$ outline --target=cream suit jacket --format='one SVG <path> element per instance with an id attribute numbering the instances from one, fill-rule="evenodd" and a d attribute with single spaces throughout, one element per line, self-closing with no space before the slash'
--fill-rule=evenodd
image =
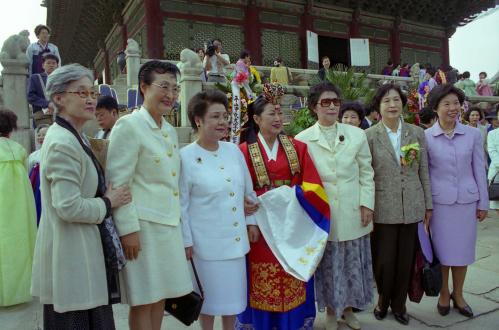
<path id="1" fill-rule="evenodd" d="M 113 215 L 120 237 L 140 230 L 139 220 L 174 226 L 178 226 L 180 219 L 179 188 L 180 160 L 178 145 L 178 139 L 175 129 L 163 119 L 160 129 L 146 109 L 143 107 L 136 111 L 119 119 L 111 132 L 106 164 L 107 179 L 114 186 L 129 185 L 132 195 L 132 202 L 113 210 Z"/>
<path id="2" fill-rule="evenodd" d="M 359 238 L 373 231 L 372 223 L 365 227 L 361 223 L 360 205 L 374 210 L 374 195 L 375 191 L 373 178 L 374 174 L 371 164 L 371 155 L 364 131 L 359 128 L 349 125 L 337 123 L 337 134 L 333 150 L 330 146 L 324 134 L 322 134 L 318 123 L 297 135 L 296 139 L 307 144 L 309 153 L 312 158 L 324 185 L 330 203 L 331 219 L 331 228 L 329 240 L 336 241 L 345 241 Z M 340 141 L 340 136 L 343 136 L 343 141 Z"/>
<path id="3" fill-rule="evenodd" d="M 108 304 L 108 293 L 104 258 L 98 224 L 102 222 L 106 214 L 106 207 L 102 198 L 95 198 L 98 182 L 97 171 L 91 159 L 85 152 L 74 135 L 66 129 L 55 123 L 48 130 L 41 151 L 40 185 L 42 197 L 42 213 L 36 241 L 31 292 L 33 296 L 40 297 L 41 304 L 53 304 L 55 312 L 63 312 L 89 309 Z"/>

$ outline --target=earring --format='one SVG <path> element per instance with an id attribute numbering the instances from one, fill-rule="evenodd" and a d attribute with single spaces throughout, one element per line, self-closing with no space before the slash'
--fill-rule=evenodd
<path id="1" fill-rule="evenodd" d="M 199 124 L 197 124 L 197 128 L 200 128 L 202 126 Z"/>

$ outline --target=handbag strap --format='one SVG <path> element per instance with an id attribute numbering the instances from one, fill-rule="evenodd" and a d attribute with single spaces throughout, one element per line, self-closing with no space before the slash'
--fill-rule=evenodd
<path id="1" fill-rule="evenodd" d="M 197 273 L 192 257 L 190 260 L 195 277 L 196 281 L 197 284 L 200 291 L 200 294 L 203 299 L 204 299 L 204 292 L 198 276 L 198 273 Z"/>
<path id="2" fill-rule="evenodd" d="M 491 181 L 489 185 L 490 186 L 494 184 L 496 178 L 499 174 L 499 170 L 494 176 Z"/>
<path id="3" fill-rule="evenodd" d="M 431 264 L 432 265 L 434 265 L 440 263 L 440 261 L 438 257 L 436 256 L 435 249 L 433 243 L 433 241 L 431 231 L 428 233 L 431 247 L 433 256 L 433 260 Z"/>

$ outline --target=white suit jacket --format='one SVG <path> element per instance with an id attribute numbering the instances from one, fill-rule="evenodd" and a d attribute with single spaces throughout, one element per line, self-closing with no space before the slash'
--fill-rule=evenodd
<path id="1" fill-rule="evenodd" d="M 491 160 L 491 163 L 489 167 L 488 174 L 488 180 L 492 180 L 494 176 L 499 170 L 499 129 L 494 129 L 488 133 L 487 140 L 487 147 L 489 156 Z"/>
<path id="2" fill-rule="evenodd" d="M 330 203 L 331 217 L 331 227 L 329 239 L 333 241 L 345 241 L 359 238 L 371 232 L 373 227 L 371 223 L 367 227 L 362 226 L 361 219 L 360 206 L 364 206 L 374 211 L 374 174 L 371 164 L 371 155 L 364 131 L 359 128 L 349 125 L 337 123 L 337 134 L 334 149 L 331 149 L 325 135 L 321 133 L 318 123 L 316 124 L 298 134 L 295 138 L 307 144 L 309 153 L 314 162 L 325 188 Z M 343 141 L 340 141 L 340 136 L 343 136 Z"/>
<path id="3" fill-rule="evenodd" d="M 98 175 L 92 160 L 85 152 L 74 135 L 69 131 L 55 123 L 49 128 L 41 150 L 41 161 L 43 165 L 40 170 L 40 186 L 42 197 L 42 214 L 36 242 L 31 291 L 32 295 L 40 297 L 41 304 L 54 304 L 54 310 L 60 313 L 69 311 L 84 310 L 108 304 L 108 293 L 104 258 L 98 224 L 102 222 L 106 214 L 106 207 L 102 198 L 95 198 L 98 182 Z"/>
<path id="4" fill-rule="evenodd" d="M 256 196 L 253 191 L 252 181 L 243 155 L 235 144 L 220 141 L 218 152 L 211 152 L 204 149 L 194 142 L 182 149 L 180 153 L 182 166 L 180 182 L 181 204 L 181 215 L 183 227 L 184 246 L 193 246 L 194 253 L 200 258 L 207 260 L 225 260 L 243 257 L 250 249 L 246 225 L 256 223 L 254 216 L 244 217 L 244 196 Z"/>
<path id="5" fill-rule="evenodd" d="M 178 148 L 178 139 L 175 129 L 163 119 L 160 129 L 146 109 L 143 107 L 131 114 L 121 117 L 116 123 L 111 132 L 106 164 L 107 179 L 115 187 L 126 184 L 130 187 L 132 195 L 132 202 L 113 210 L 113 217 L 120 236 L 141 230 L 139 220 L 174 226 L 178 226 L 180 219 L 179 188 L 178 183 L 180 172 L 180 160 Z"/>

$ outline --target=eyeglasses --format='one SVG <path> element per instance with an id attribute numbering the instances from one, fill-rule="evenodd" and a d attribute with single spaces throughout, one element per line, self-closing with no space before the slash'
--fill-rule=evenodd
<path id="1" fill-rule="evenodd" d="M 81 90 L 77 91 L 64 91 L 67 93 L 79 95 L 81 98 L 85 99 L 89 97 L 93 99 L 97 99 L 101 94 L 98 92 L 94 90 Z"/>
<path id="2" fill-rule="evenodd" d="M 224 121 L 229 122 L 231 119 L 231 115 L 227 113 L 222 114 L 224 115 L 212 115 L 210 118 L 214 120 L 219 121 L 222 119 Z"/>
<path id="3" fill-rule="evenodd" d="M 323 107 L 329 107 L 333 102 L 334 106 L 340 106 L 341 104 L 341 100 L 338 98 L 324 98 L 326 99 L 322 99 L 322 100 L 316 104 L 320 104 Z"/>
<path id="4" fill-rule="evenodd" d="M 180 92 L 180 86 L 177 85 L 173 87 L 170 85 L 166 84 L 162 85 L 164 84 L 151 83 L 151 85 L 153 85 L 163 89 L 164 92 L 170 92 L 174 95 L 178 95 Z"/>

